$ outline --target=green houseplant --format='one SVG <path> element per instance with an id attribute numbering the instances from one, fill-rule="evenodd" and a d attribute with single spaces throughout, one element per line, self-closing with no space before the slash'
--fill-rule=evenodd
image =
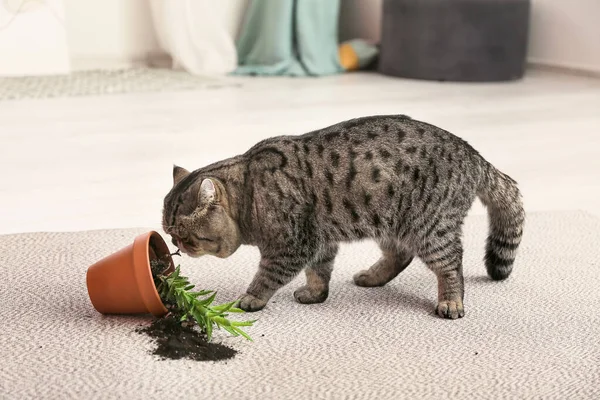
<path id="1" fill-rule="evenodd" d="M 167 270 L 169 265 L 158 260 L 151 262 L 151 266 L 157 290 L 161 298 L 171 312 L 180 315 L 180 322 L 195 322 L 206 335 L 208 340 L 211 341 L 213 328 L 225 330 L 234 336 L 242 336 L 248 340 L 252 340 L 250 336 L 240 328 L 243 327 L 252 326 L 255 321 L 232 321 L 227 318 L 230 313 L 244 313 L 241 309 L 234 307 L 237 301 L 230 302 L 218 305 L 212 305 L 216 296 L 216 292 L 207 290 L 192 291 L 196 286 L 190 283 L 188 278 L 180 274 L 179 264 L 172 273 L 162 274 Z"/>

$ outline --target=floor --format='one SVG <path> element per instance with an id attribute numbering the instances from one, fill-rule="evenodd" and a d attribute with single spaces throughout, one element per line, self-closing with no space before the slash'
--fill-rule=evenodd
<path id="1" fill-rule="evenodd" d="M 279 134 L 299 134 L 350 118 L 374 114 L 401 113 L 438 125 L 466 139 L 489 160 L 520 183 L 527 211 L 558 210 L 583 210 L 600 215 L 600 80 L 532 70 L 523 81 L 497 84 L 465 84 L 426 82 L 389 78 L 374 74 L 352 74 L 320 79 L 242 78 L 242 86 L 212 90 L 0 102 L 0 125 L 2 172 L 0 180 L 0 233 L 88 230 L 105 228 L 160 227 L 162 199 L 170 188 L 173 162 L 192 170 L 214 161 L 241 153 L 261 139 Z M 473 215 L 485 212 L 477 202 L 472 210 Z"/>

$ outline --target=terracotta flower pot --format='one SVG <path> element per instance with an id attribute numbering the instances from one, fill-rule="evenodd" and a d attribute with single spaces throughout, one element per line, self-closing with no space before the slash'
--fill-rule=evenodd
<path id="1" fill-rule="evenodd" d="M 151 313 L 156 316 L 161 316 L 167 313 L 154 284 L 149 261 L 156 259 L 168 260 L 170 266 L 166 273 L 174 271 L 174 264 L 168 247 L 160 235 L 155 230 L 136 236 L 132 244 L 108 256 L 89 267 L 87 273 L 86 280 L 89 297 L 95 309 L 102 314 L 130 314 Z"/>

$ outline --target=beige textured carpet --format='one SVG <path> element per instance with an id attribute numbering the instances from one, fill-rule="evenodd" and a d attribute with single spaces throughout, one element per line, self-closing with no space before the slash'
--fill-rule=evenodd
<path id="1" fill-rule="evenodd" d="M 133 332 L 138 325 L 148 323 L 149 317 L 99 316 L 88 301 L 84 275 L 89 264 L 130 242 L 142 229 L 64 233 L 44 233 L 0 236 L 0 399 L 91 399 L 214 398 L 247 399 L 360 398 L 382 399 L 473 398 L 599 399 L 600 395 L 600 220 L 581 212 L 530 214 L 522 247 L 511 279 L 502 283 L 488 281 L 481 259 L 487 223 L 484 217 L 469 218 L 465 227 L 466 317 L 457 321 L 442 320 L 433 315 L 436 295 L 436 278 L 419 262 L 415 262 L 401 276 L 386 287 L 375 289 L 358 288 L 350 282 L 353 273 L 375 261 L 379 253 L 369 242 L 343 248 L 336 262 L 330 297 L 323 305 L 304 306 L 293 302 L 292 291 L 301 284 L 300 278 L 279 292 L 266 309 L 256 315 L 260 321 L 247 331 L 255 338 L 254 344 L 218 333 L 217 338 L 241 351 L 228 362 L 159 361 L 148 353 L 153 346 L 147 337 Z M 181 270 L 200 286 L 219 290 L 219 302 L 232 299 L 244 290 L 255 270 L 258 254 L 254 248 L 243 248 L 228 260 L 183 258 Z"/>

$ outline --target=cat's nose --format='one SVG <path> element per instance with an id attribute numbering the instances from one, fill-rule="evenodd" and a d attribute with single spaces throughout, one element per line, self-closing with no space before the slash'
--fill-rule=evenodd
<path id="1" fill-rule="evenodd" d="M 178 246 L 178 240 L 177 242 L 176 238 L 173 237 L 171 240 L 172 244 L 176 246 Z"/>

